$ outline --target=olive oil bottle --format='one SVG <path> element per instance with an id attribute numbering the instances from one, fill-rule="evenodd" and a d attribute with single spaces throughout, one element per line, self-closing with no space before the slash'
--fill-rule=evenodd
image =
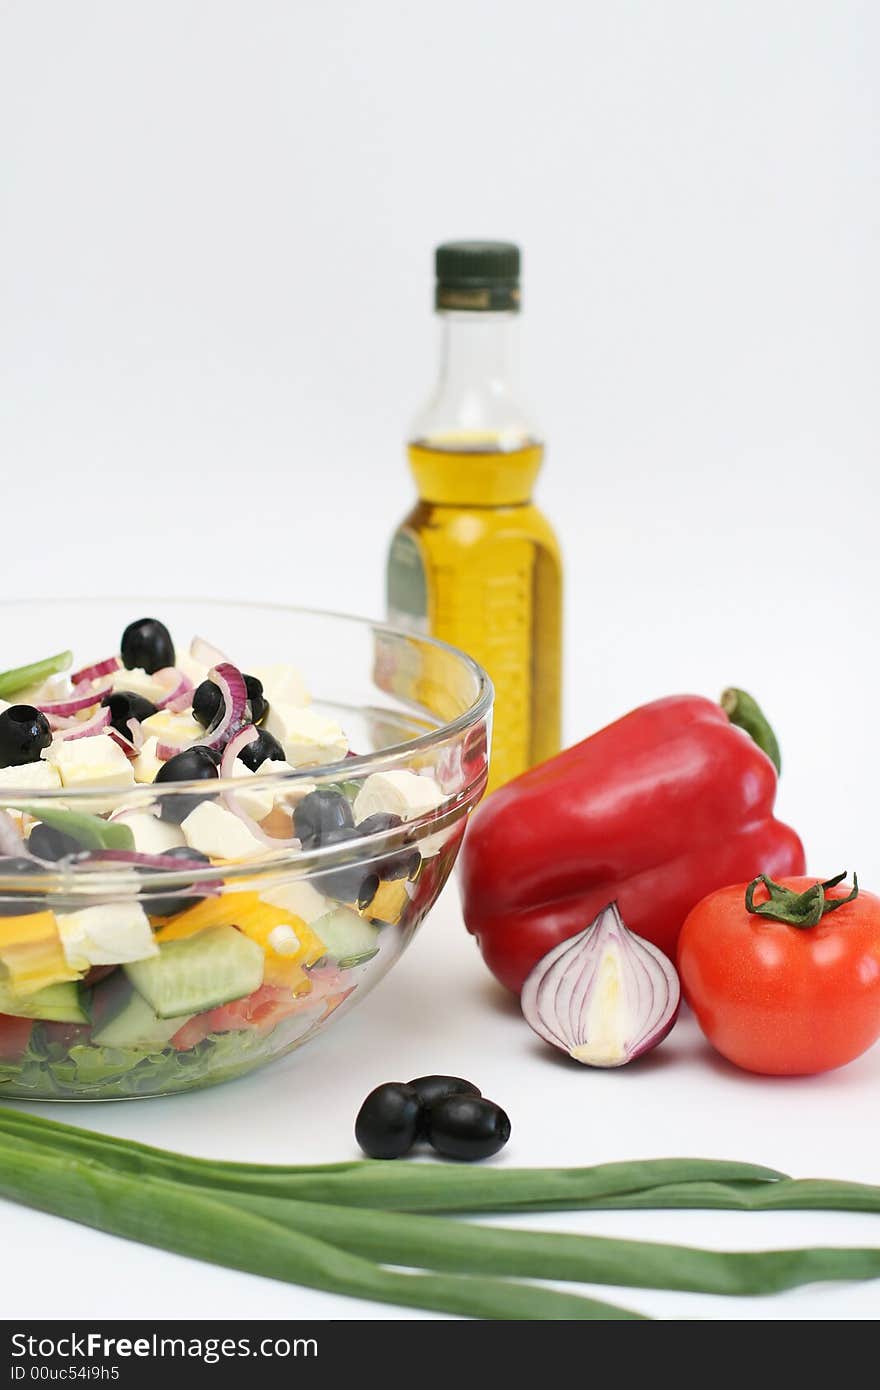
<path id="1" fill-rule="evenodd" d="M 519 306 L 519 248 L 508 243 L 462 242 L 442 245 L 436 251 L 436 306 L 441 323 L 441 359 L 438 385 L 410 431 L 409 460 L 420 498 L 392 538 L 387 571 L 388 615 L 392 622 L 437 636 L 469 652 L 488 670 L 496 690 L 490 789 L 559 751 L 561 715 L 561 558 L 552 526 L 532 502 L 532 490 L 543 460 L 543 444 L 516 388 L 514 352 Z"/>

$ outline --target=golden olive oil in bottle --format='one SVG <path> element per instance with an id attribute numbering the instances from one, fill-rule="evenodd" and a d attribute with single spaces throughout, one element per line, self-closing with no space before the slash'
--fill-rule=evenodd
<path id="1" fill-rule="evenodd" d="M 470 653 L 489 672 L 496 690 L 489 787 L 496 787 L 559 750 L 561 731 L 561 556 L 552 526 L 532 501 L 532 490 L 543 460 L 542 439 L 520 399 L 515 380 L 514 351 L 518 317 L 520 254 L 510 243 L 464 242 L 441 245 L 436 251 L 436 306 L 441 323 L 440 377 L 432 397 L 417 418 L 410 435 L 409 460 L 420 498 L 392 539 L 387 572 L 388 613 L 391 622 L 437 636 Z"/>

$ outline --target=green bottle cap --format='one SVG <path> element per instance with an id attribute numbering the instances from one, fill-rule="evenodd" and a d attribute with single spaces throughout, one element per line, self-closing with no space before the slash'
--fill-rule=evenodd
<path id="1" fill-rule="evenodd" d="M 489 241 L 461 241 L 445 243 L 437 247 L 435 255 L 436 279 L 435 305 L 439 309 L 455 309 L 481 311 L 517 311 L 520 306 L 520 250 L 514 243 Z"/>

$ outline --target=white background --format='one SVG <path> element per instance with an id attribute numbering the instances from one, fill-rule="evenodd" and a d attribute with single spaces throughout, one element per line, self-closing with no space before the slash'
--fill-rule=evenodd
<path id="1" fill-rule="evenodd" d="M 401 441 L 432 376 L 431 246 L 448 236 L 512 237 L 524 246 L 524 374 L 549 438 L 540 500 L 558 526 L 567 562 L 567 731 L 573 739 L 653 695 L 688 689 L 714 695 L 729 681 L 754 690 L 777 726 L 786 764 L 779 805 L 802 832 L 816 873 L 852 868 L 880 887 L 875 788 L 880 782 L 877 724 L 878 294 L 880 9 L 866 0 L 582 3 L 448 0 L 442 5 L 327 3 L 7 3 L 0 5 L 0 569 L 6 595 L 146 589 L 272 599 L 379 613 L 384 549 L 411 495 Z M 706 1058 L 688 1025 L 638 1074 L 573 1076 L 546 1059 L 487 983 L 448 893 L 410 955 L 379 993 L 312 1050 L 236 1087 L 173 1102 L 76 1112 L 84 1122 L 204 1152 L 290 1160 L 344 1156 L 358 1099 L 408 1053 L 410 1070 L 463 1069 L 509 1104 L 516 1125 L 510 1162 L 572 1162 L 675 1152 L 734 1155 L 805 1172 L 880 1179 L 875 1144 L 878 1055 L 823 1080 L 770 1084 L 739 1075 Z M 363 1315 L 363 1306 L 188 1265 L 10 1209 L 3 1224 L 19 1251 L 14 1285 L 3 1290 L 5 1315 Z M 579 1227 L 740 1244 L 816 1240 L 880 1242 L 867 1217 L 591 1217 Z M 641 1293 L 628 1301 L 663 1315 L 827 1317 L 876 1313 L 876 1285 L 739 1305 Z M 92 1292 L 110 1257 L 131 1273 Z"/>

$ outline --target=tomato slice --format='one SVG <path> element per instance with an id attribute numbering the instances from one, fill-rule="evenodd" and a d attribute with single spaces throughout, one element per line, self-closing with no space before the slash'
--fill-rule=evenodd
<path id="1" fill-rule="evenodd" d="M 0 1062 L 18 1062 L 25 1051 L 28 1045 L 34 1024 L 33 1020 L 0 1014 Z"/>
<path id="2" fill-rule="evenodd" d="M 295 998 L 290 989 L 263 985 L 254 993 L 192 1018 L 172 1036 L 171 1045 L 178 1051 L 189 1050 L 213 1033 L 252 1028 L 261 1032 L 268 1032 L 283 1018 L 297 1011 L 312 999 L 309 995 Z"/>

